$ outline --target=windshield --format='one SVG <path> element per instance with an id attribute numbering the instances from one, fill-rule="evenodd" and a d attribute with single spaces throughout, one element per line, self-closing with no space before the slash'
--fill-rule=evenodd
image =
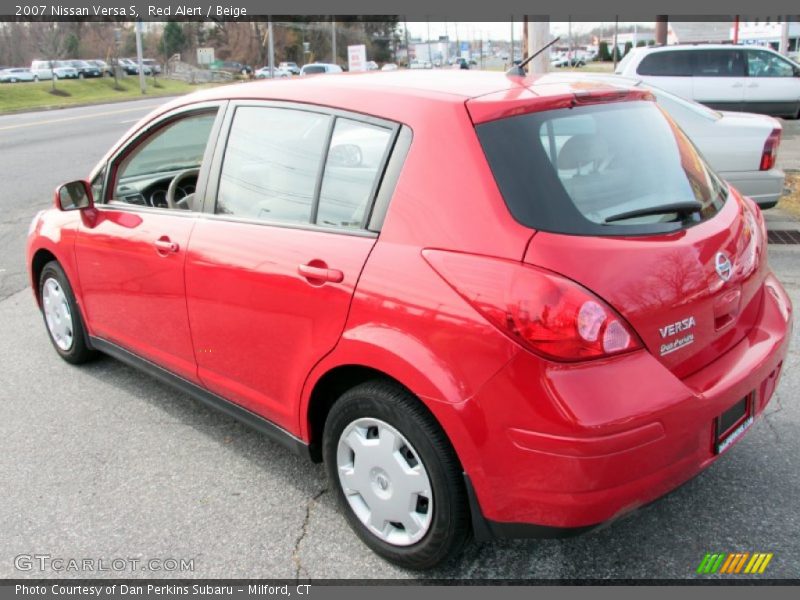
<path id="1" fill-rule="evenodd" d="M 708 167 L 690 141 L 677 126 L 653 101 L 636 101 L 589 105 L 523 115 L 486 123 L 477 127 L 478 136 L 508 208 L 518 221 L 535 229 L 582 235 L 633 235 L 676 231 L 712 217 L 720 210 L 727 196 L 726 187 Z"/>

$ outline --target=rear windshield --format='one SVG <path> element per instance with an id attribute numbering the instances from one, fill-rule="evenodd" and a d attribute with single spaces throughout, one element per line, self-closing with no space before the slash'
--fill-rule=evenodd
<path id="1" fill-rule="evenodd" d="M 500 190 L 512 215 L 522 224 L 540 230 L 579 235 L 642 235 L 676 231 L 711 218 L 720 210 L 727 197 L 727 189 L 707 165 L 689 140 L 666 114 L 651 100 L 589 105 L 522 115 L 477 125 L 477 133 Z"/>

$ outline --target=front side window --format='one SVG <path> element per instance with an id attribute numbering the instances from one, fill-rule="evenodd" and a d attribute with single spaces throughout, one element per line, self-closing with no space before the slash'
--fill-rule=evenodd
<path id="1" fill-rule="evenodd" d="M 701 77 L 743 77 L 745 69 L 744 62 L 741 52 L 734 50 L 702 50 L 693 52 L 694 56 L 693 72 L 694 76 Z"/>
<path id="2" fill-rule="evenodd" d="M 522 115 L 478 125 L 477 132 L 501 192 L 511 212 L 518 221 L 532 228 L 563 233 L 601 235 L 637 234 L 675 231 L 713 217 L 721 208 L 727 196 L 727 189 L 711 171 L 685 134 L 651 101 L 636 101 L 601 104 Z"/>
<path id="3" fill-rule="evenodd" d="M 795 74 L 795 69 L 791 63 L 779 56 L 770 52 L 758 50 L 751 50 L 747 52 L 747 71 L 749 77 L 793 77 Z"/>
<path id="4" fill-rule="evenodd" d="M 111 183 L 112 200 L 132 204 L 163 208 L 197 209 L 194 205 L 194 193 L 200 169 L 216 116 L 217 110 L 213 109 L 178 118 L 159 128 L 143 140 L 137 140 L 133 149 L 122 156 L 116 169 L 116 175 Z"/>

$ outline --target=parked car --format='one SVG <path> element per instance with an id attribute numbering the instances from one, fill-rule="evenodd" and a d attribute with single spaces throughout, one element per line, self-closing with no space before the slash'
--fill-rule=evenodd
<path id="1" fill-rule="evenodd" d="M 113 76 L 114 74 L 112 66 L 105 61 L 100 59 L 87 60 L 86 62 L 98 68 L 104 76 Z"/>
<path id="2" fill-rule="evenodd" d="M 212 68 L 216 68 L 222 70 L 247 76 L 253 74 L 253 69 L 251 66 L 235 61 L 223 61 L 212 66 Z"/>
<path id="3" fill-rule="evenodd" d="M 150 74 L 160 74 L 162 70 L 159 63 L 153 59 L 143 59 L 143 64 L 150 69 Z"/>
<path id="4" fill-rule="evenodd" d="M 138 60 L 130 58 L 118 58 L 118 63 L 125 73 L 129 75 L 139 75 L 139 69 Z M 142 67 L 142 71 L 145 76 L 149 76 L 152 75 L 152 68 L 143 61 Z"/>
<path id="5" fill-rule="evenodd" d="M 569 67 L 581 67 L 585 66 L 585 62 L 582 58 L 574 56 L 570 58 L 565 55 L 563 56 L 556 57 L 551 60 L 551 66 L 556 68 Z"/>
<path id="6" fill-rule="evenodd" d="M 342 73 L 343 69 L 339 65 L 327 63 L 310 63 L 303 66 L 300 71 L 300 76 Z"/>
<path id="7" fill-rule="evenodd" d="M 767 48 L 751 46 L 717 45 L 709 44 L 635 48 L 625 56 L 616 69 L 617 74 L 638 78 L 682 97 L 699 102 L 719 110 L 743 111 L 795 118 L 800 117 L 800 65 Z"/>
<path id="8" fill-rule="evenodd" d="M 78 79 L 78 71 L 74 68 L 66 61 L 61 60 L 57 61 L 41 60 L 34 60 L 30 68 L 34 81 L 57 79 Z"/>
<path id="9" fill-rule="evenodd" d="M 647 504 L 700 473 L 736 443 L 768 407 L 787 357 L 794 312 L 789 297 L 768 266 L 764 218 L 755 203 L 724 184 L 648 90 L 582 81 L 557 85 L 496 73 L 419 72 L 407 70 L 362 77 L 323 77 L 218 87 L 178 98 L 152 113 L 110 149 L 88 177 L 59 187 L 52 208 L 38 213 L 29 228 L 26 254 L 32 288 L 54 349 L 65 361 L 82 364 L 99 351 L 113 355 L 248 423 L 310 459 L 324 462 L 330 489 L 357 535 L 376 553 L 404 567 L 429 568 L 455 554 L 468 539 L 579 532 Z M 780 448 L 757 450 L 780 457 Z"/>
<path id="10" fill-rule="evenodd" d="M 300 68 L 295 62 L 287 61 L 279 63 L 278 68 L 288 71 L 293 75 L 300 75 Z"/>
<path id="11" fill-rule="evenodd" d="M 78 78 L 91 78 L 102 77 L 103 73 L 101 69 L 95 65 L 91 64 L 87 61 L 79 60 L 74 60 L 70 61 L 66 61 L 71 66 L 77 70 L 78 74 Z"/>
<path id="12" fill-rule="evenodd" d="M 544 80 L 561 81 L 589 81 L 619 86 L 631 86 L 646 89 L 653 93 L 658 103 L 670 114 L 698 148 L 717 174 L 743 194 L 750 197 L 764 210 L 775 206 L 783 193 L 785 174 L 776 164 L 778 148 L 781 140 L 782 128 L 780 121 L 765 115 L 724 111 L 719 112 L 698 103 L 686 100 L 641 80 L 602 74 L 552 74 Z"/>
<path id="13" fill-rule="evenodd" d="M 255 79 L 261 79 L 270 78 L 270 66 L 265 66 L 255 71 Z M 290 71 L 278 67 L 273 68 L 274 74 L 274 78 L 291 78 L 292 74 Z"/>
<path id="14" fill-rule="evenodd" d="M 7 83 L 11 83 L 33 81 L 34 79 L 33 73 L 28 68 L 10 68 L 8 69 L 0 70 L 0 82 Z"/>
<path id="15" fill-rule="evenodd" d="M 366 64 L 366 70 L 368 71 L 372 71 L 379 70 L 380 68 L 376 62 L 374 61 L 367 61 Z"/>
<path id="16" fill-rule="evenodd" d="M 395 63 L 386 63 L 381 67 L 381 71 L 393 71 L 398 70 L 398 65 Z"/>

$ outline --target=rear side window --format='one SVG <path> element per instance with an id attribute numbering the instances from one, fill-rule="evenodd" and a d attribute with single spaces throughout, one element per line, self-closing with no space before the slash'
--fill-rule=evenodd
<path id="1" fill-rule="evenodd" d="M 236 111 L 230 132 L 221 173 L 216 212 L 245 218 L 298 223 L 309 223 L 316 184 L 323 158 L 331 117 L 323 114 L 287 109 L 259 107 L 240 107 Z"/>
<path id="2" fill-rule="evenodd" d="M 236 111 L 229 135 L 221 172 L 216 208 L 217 213 L 250 219 L 351 229 L 364 229 L 371 204 L 388 156 L 393 132 L 391 128 L 309 111 L 269 107 L 239 107 Z"/>
<path id="3" fill-rule="evenodd" d="M 315 222 L 321 225 L 351 228 L 364 226 L 368 207 L 389 146 L 391 130 L 343 118 L 337 118 L 327 158 L 322 184 L 318 210 Z"/>
<path id="4" fill-rule="evenodd" d="M 590 105 L 523 115 L 478 125 L 477 133 L 500 190 L 511 213 L 522 224 L 540 230 L 579 235 L 635 235 L 676 231 L 712 217 L 720 210 L 727 196 L 726 188 L 707 166 L 690 141 L 653 101 L 637 101 Z"/>
<path id="5" fill-rule="evenodd" d="M 745 69 L 744 66 L 744 60 L 741 52 L 734 50 L 702 50 L 693 52 L 694 56 L 693 72 L 694 76 L 703 77 L 743 77 Z"/>
<path id="6" fill-rule="evenodd" d="M 645 56 L 637 68 L 638 75 L 663 76 L 692 76 L 692 51 L 664 51 L 651 53 Z"/>
<path id="7" fill-rule="evenodd" d="M 308 66 L 303 69 L 304 74 L 316 74 L 325 73 L 327 69 L 323 66 Z"/>

